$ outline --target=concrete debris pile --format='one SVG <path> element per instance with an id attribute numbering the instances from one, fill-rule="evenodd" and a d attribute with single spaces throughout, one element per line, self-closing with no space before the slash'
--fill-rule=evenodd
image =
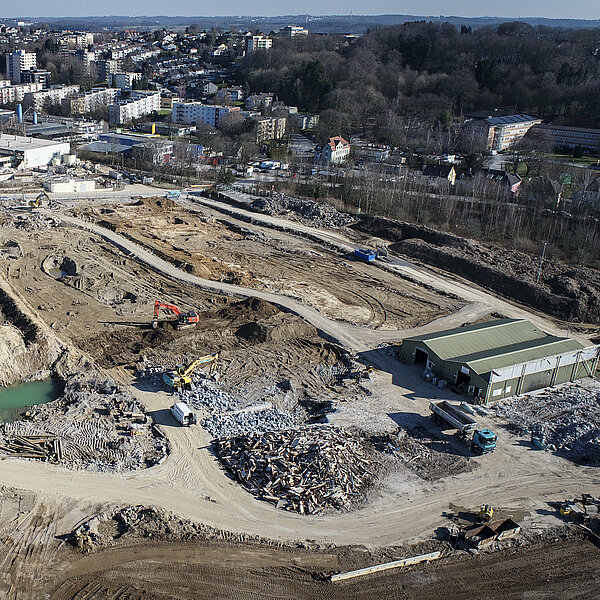
<path id="1" fill-rule="evenodd" d="M 188 404 L 197 410 L 206 410 L 212 413 L 220 413 L 233 410 L 237 407 L 239 400 L 220 389 L 215 382 L 200 376 L 193 376 L 194 389 L 178 391 L 179 400 Z"/>
<path id="2" fill-rule="evenodd" d="M 53 217 L 48 217 L 39 213 L 29 213 L 25 215 L 17 215 L 13 217 L 12 222 L 10 226 L 18 229 L 30 231 L 35 230 L 56 228 L 60 225 L 60 221 Z"/>
<path id="3" fill-rule="evenodd" d="M 260 406 L 251 406 L 246 409 L 223 415 L 215 414 L 201 420 L 201 425 L 210 433 L 213 438 L 229 438 L 238 436 L 255 435 L 294 427 L 296 423 L 292 415 L 282 411 L 272 406 L 258 405 Z"/>
<path id="4" fill-rule="evenodd" d="M 315 227 L 342 227 L 353 223 L 356 219 L 347 213 L 343 213 L 337 210 L 329 204 L 303 199 L 294 198 L 280 193 L 274 193 L 272 197 L 259 198 L 253 201 L 253 208 L 263 213 L 270 215 L 284 215 L 288 217 L 295 217 L 305 224 Z"/>
<path id="5" fill-rule="evenodd" d="M 372 480 L 370 453 L 368 447 L 362 439 L 343 429 L 329 426 L 318 425 L 262 434 L 256 433 L 249 435 L 216 441 L 217 454 L 226 467 L 250 492 L 280 508 L 305 514 L 316 514 L 327 508 L 349 508 L 361 498 Z"/>
<path id="6" fill-rule="evenodd" d="M 584 384 L 547 390 L 537 394 L 510 399 L 501 402 L 494 407 L 497 416 L 509 420 L 509 430 L 519 435 L 528 435 L 538 440 L 542 446 L 557 452 L 576 463 L 591 466 L 600 466 L 600 385 L 597 381 Z"/>
<path id="7" fill-rule="evenodd" d="M 63 396 L 55 401 L 30 408 L 19 421 L 0 424 L 0 451 L 8 455 L 57 462 L 68 468 L 78 468 L 100 472 L 117 472 L 143 468 L 159 463 L 167 454 L 167 442 L 146 414 L 142 406 L 129 394 L 120 390 L 111 380 L 102 380 L 91 377 L 86 380 L 78 379 L 68 383 Z"/>
<path id="8" fill-rule="evenodd" d="M 293 427 L 296 423 L 291 414 L 280 410 L 268 402 L 239 409 L 240 399 L 236 398 L 219 388 L 216 383 L 201 376 L 194 376 L 193 389 L 189 390 L 182 390 L 178 392 L 179 400 L 188 404 L 194 409 L 200 411 L 200 415 L 210 413 L 205 417 L 200 419 L 200 423 L 210 434 L 214 438 L 226 438 L 245 435 L 255 432 L 259 433 Z"/>
<path id="9" fill-rule="evenodd" d="M 417 475 L 427 481 L 434 481 L 473 469 L 469 457 L 458 455 L 451 451 L 451 442 L 446 439 L 440 439 L 428 437 L 421 435 L 416 431 L 409 433 L 406 429 L 398 428 L 397 432 L 372 436 L 371 441 L 377 450 L 391 454 Z"/>

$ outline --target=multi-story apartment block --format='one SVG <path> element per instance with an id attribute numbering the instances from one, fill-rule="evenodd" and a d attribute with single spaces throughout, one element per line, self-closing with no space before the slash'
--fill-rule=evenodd
<path id="1" fill-rule="evenodd" d="M 502 151 L 516 144 L 522 139 L 532 126 L 540 124 L 543 120 L 524 114 L 517 114 L 498 117 L 491 117 L 480 119 L 472 119 L 465 122 L 464 127 L 464 135 L 468 143 L 478 147 L 483 150 Z"/>
<path id="2" fill-rule="evenodd" d="M 120 61 L 118 60 L 96 60 L 98 81 L 108 83 L 111 81 L 111 75 L 118 72 L 121 70 Z"/>
<path id="3" fill-rule="evenodd" d="M 160 110 L 161 101 L 160 92 L 156 91 L 138 91 L 130 93 L 129 98 L 120 100 L 109 106 L 109 122 L 120 124 L 125 123 L 156 111 Z"/>
<path id="4" fill-rule="evenodd" d="M 17 84 L 21 83 L 21 72 L 25 70 L 35 70 L 37 66 L 37 61 L 36 54 L 27 52 L 23 50 L 17 50 L 6 55 L 6 73 L 11 82 Z"/>
<path id="5" fill-rule="evenodd" d="M 257 120 L 257 143 L 259 143 L 274 140 L 280 140 L 285 136 L 287 124 L 287 120 L 286 117 L 259 117 Z"/>
<path id="6" fill-rule="evenodd" d="M 273 94 L 262 93 L 260 94 L 254 94 L 248 97 L 245 102 L 245 108 L 248 110 L 260 110 L 268 107 L 272 105 L 274 97 Z"/>
<path id="7" fill-rule="evenodd" d="M 299 26 L 292 25 L 288 25 L 280 29 L 279 32 L 280 36 L 286 38 L 290 38 L 298 36 L 306 36 L 309 34 L 309 30 L 303 27 Z"/>
<path id="8" fill-rule="evenodd" d="M 223 116 L 231 112 L 240 111 L 239 107 L 234 107 L 214 105 L 207 105 L 200 102 L 174 102 L 172 112 L 172 120 L 176 123 L 203 124 L 217 127 Z"/>
<path id="9" fill-rule="evenodd" d="M 51 75 L 50 71 L 42 70 L 25 70 L 21 72 L 21 83 L 25 84 L 30 83 L 40 83 L 47 89 L 50 85 Z"/>
<path id="10" fill-rule="evenodd" d="M 232 102 L 237 102 L 243 99 L 244 92 L 242 87 L 238 86 L 233 86 L 220 89 L 217 93 L 217 97 L 221 102 L 227 99 Z"/>
<path id="11" fill-rule="evenodd" d="M 267 50 L 272 48 L 272 39 L 267 36 L 258 35 L 260 36 L 246 36 L 245 47 L 246 54 L 252 53 L 257 50 Z"/>
<path id="12" fill-rule="evenodd" d="M 134 72 L 119 72 L 111 74 L 111 83 L 112 87 L 116 87 L 125 90 L 131 90 L 133 86 L 133 82 L 141 80 L 143 74 Z"/>
<path id="13" fill-rule="evenodd" d="M 319 119 L 319 114 L 297 114 L 293 116 L 296 127 L 301 130 L 314 129 L 318 125 Z"/>
<path id="14" fill-rule="evenodd" d="M 119 96 L 120 90 L 113 88 L 93 88 L 91 91 L 85 92 L 73 97 L 62 99 L 62 112 L 71 115 L 76 115 L 89 113 L 103 106 L 112 104 Z"/>
<path id="15" fill-rule="evenodd" d="M 47 90 L 26 93 L 23 99 L 23 103 L 26 107 L 30 107 L 37 112 L 41 112 L 47 104 L 61 104 L 63 99 L 72 97 L 79 93 L 80 89 L 79 85 L 74 85 L 66 86 L 56 85 Z"/>
<path id="16" fill-rule="evenodd" d="M 10 85 L 0 87 L 0 105 L 5 105 L 17 102 L 23 102 L 24 96 L 29 92 L 36 92 L 42 90 L 43 88 L 42 84 L 38 83 L 30 83 L 32 84 Z"/>

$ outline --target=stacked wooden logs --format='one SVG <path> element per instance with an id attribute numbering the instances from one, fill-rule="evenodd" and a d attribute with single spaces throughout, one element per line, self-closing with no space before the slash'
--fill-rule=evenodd
<path id="1" fill-rule="evenodd" d="M 217 454 L 226 467 L 249 491 L 281 508 L 303 514 L 317 514 L 328 507 L 347 508 L 361 498 L 372 477 L 368 450 L 363 441 L 344 429 L 323 425 L 316 425 L 302 428 L 263 433 L 258 433 L 215 441 Z"/>

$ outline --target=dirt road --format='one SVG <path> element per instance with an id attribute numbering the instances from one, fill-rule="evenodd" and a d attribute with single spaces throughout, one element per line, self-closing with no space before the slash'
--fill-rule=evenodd
<path id="1" fill-rule="evenodd" d="M 470 282 L 448 273 L 439 271 L 396 257 L 390 256 L 380 265 L 414 281 L 431 286 L 440 291 L 450 293 L 460 297 L 470 304 L 463 309 L 443 319 L 444 327 L 459 326 L 468 321 L 474 321 L 492 312 L 497 312 L 512 318 L 526 318 L 544 330 L 555 335 L 567 335 L 567 330 L 557 325 L 556 321 L 525 307 L 519 306 L 500 298 Z M 356 243 L 339 231 L 322 230 L 280 217 L 265 215 L 223 202 L 196 195 L 191 199 L 182 199 L 180 202 L 188 205 L 199 204 L 256 222 L 320 240 L 328 245 L 336 247 L 343 252 L 351 253 L 356 247 Z M 235 192 L 230 194 L 235 199 L 253 200 L 252 196 Z M 589 344 L 589 340 L 583 336 L 576 336 L 585 344 Z M 432 326 L 438 330 L 442 328 L 441 321 Z M 426 329 L 420 328 L 413 331 L 415 335 Z"/>

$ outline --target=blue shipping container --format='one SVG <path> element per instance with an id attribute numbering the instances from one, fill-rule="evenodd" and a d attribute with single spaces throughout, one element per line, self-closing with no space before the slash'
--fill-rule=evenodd
<path id="1" fill-rule="evenodd" d="M 368 262 L 374 262 L 377 257 L 377 252 L 372 250 L 366 249 L 355 249 L 354 252 L 355 257 L 361 260 Z"/>

